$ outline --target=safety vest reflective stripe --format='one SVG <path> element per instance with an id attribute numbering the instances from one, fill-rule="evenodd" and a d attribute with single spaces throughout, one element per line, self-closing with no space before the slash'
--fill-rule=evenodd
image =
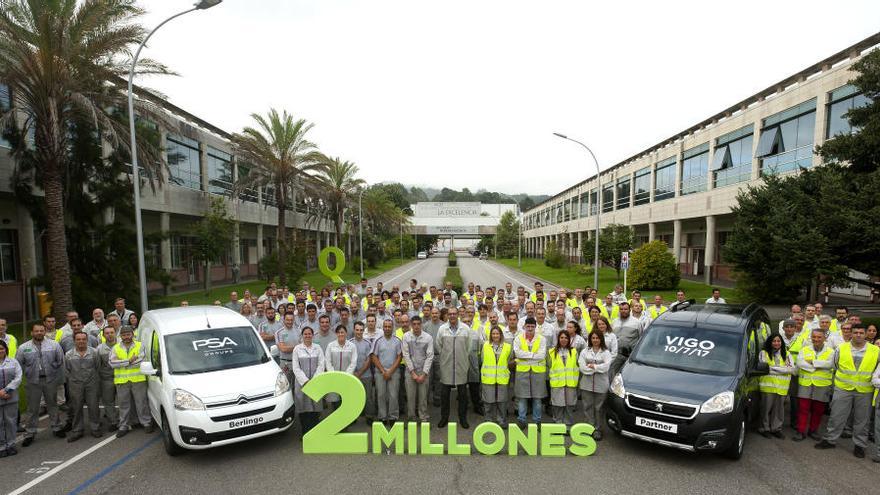
<path id="1" fill-rule="evenodd" d="M 838 366 L 835 374 L 834 381 L 835 387 L 850 391 L 854 390 L 860 393 L 868 393 L 872 392 L 873 388 L 871 381 L 871 377 L 877 365 L 880 348 L 867 342 L 866 346 L 865 353 L 858 369 L 855 368 L 851 342 L 842 343 L 838 348 Z"/>
<path id="2" fill-rule="evenodd" d="M 793 359 L 796 360 L 797 355 L 800 353 L 803 348 L 804 344 L 807 340 L 808 334 L 804 332 L 802 332 L 796 336 L 788 348 L 788 351 L 793 355 Z"/>
<path id="3" fill-rule="evenodd" d="M 576 298 L 572 298 L 570 299 L 566 299 L 566 306 L 570 308 L 573 308 L 579 306 L 579 305 Z"/>
<path id="4" fill-rule="evenodd" d="M 570 348 L 567 360 L 563 364 L 562 356 L 557 353 L 556 348 L 549 350 L 550 362 L 549 380 L 551 388 L 572 387 L 576 387 L 578 383 L 579 373 L 577 363 L 577 351 Z"/>
<path id="5" fill-rule="evenodd" d="M 791 375 L 772 375 L 768 374 L 760 377 L 759 382 L 759 390 L 763 393 L 772 393 L 785 396 L 788 395 L 789 387 L 791 379 Z M 766 363 L 777 366 L 781 366 L 784 364 L 781 356 L 775 356 L 772 360 L 767 351 L 761 351 Z"/>
<path id="6" fill-rule="evenodd" d="M 508 366 L 509 359 L 512 348 L 510 344 L 503 343 L 497 362 L 495 353 L 492 344 L 487 342 L 483 347 L 483 356 L 481 370 L 481 383 L 488 385 L 506 385 L 509 383 L 510 373 Z"/>
<path id="7" fill-rule="evenodd" d="M 9 358 L 15 358 L 17 349 L 17 340 L 15 336 L 7 333 L 8 341 L 7 343 L 8 347 L 8 352 L 7 354 Z"/>
<path id="8" fill-rule="evenodd" d="M 526 364 L 524 359 L 516 358 L 516 372 L 528 372 L 530 371 L 538 373 L 542 373 L 546 372 L 546 360 L 541 360 L 540 363 L 532 365 Z M 535 353 L 539 351 L 542 336 L 536 333 L 532 341 L 532 347 L 530 351 L 524 334 L 520 340 L 520 344 L 521 350 L 528 351 Z"/>
<path id="9" fill-rule="evenodd" d="M 123 384 L 129 382 L 135 383 L 146 381 L 146 376 L 141 374 L 139 365 L 132 365 L 120 368 L 114 368 L 114 384 Z M 142 343 L 136 340 L 127 353 L 119 342 L 113 349 L 118 360 L 129 360 L 133 357 L 139 354 Z"/>
<path id="10" fill-rule="evenodd" d="M 655 305 L 651 305 L 650 307 L 649 305 L 649 312 L 651 316 L 652 319 L 656 319 L 659 315 L 664 314 L 669 309 L 665 306 L 660 306 L 659 311 Z"/>
<path id="11" fill-rule="evenodd" d="M 832 385 L 832 377 L 833 373 L 831 369 L 817 369 L 811 372 L 801 369 L 799 372 L 799 385 L 804 386 L 809 386 L 813 385 L 819 387 L 826 387 Z M 824 361 L 830 359 L 833 354 L 833 349 L 827 346 L 822 353 L 817 355 L 812 345 L 804 348 L 801 352 L 805 359 L 820 360 Z"/>
<path id="12" fill-rule="evenodd" d="M 62 339 L 63 332 L 61 329 L 57 329 L 55 333 L 54 339 L 56 342 L 60 342 Z"/>

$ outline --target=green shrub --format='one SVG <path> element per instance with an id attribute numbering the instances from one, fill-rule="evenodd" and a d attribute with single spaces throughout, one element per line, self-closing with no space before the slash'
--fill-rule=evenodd
<path id="1" fill-rule="evenodd" d="M 592 265 L 578 264 L 576 269 L 578 274 L 587 277 L 593 277 L 594 272 L 594 268 Z"/>
<path id="2" fill-rule="evenodd" d="M 462 280 L 459 267 L 451 266 L 447 268 L 445 277 L 444 282 L 451 282 L 456 293 L 461 294 L 463 289 L 463 280 Z"/>
<path id="3" fill-rule="evenodd" d="M 669 252 L 667 244 L 662 241 L 656 240 L 643 245 L 635 250 L 630 257 L 630 269 L 628 274 L 630 286 L 641 290 L 668 290 L 677 288 L 680 281 L 680 271 L 673 254 Z"/>
<path id="4" fill-rule="evenodd" d="M 448 265 L 449 267 L 453 267 L 457 266 L 457 257 L 454 251 L 450 251 L 450 252 L 448 256 Z"/>
<path id="5" fill-rule="evenodd" d="M 550 241 L 546 246 L 544 258 L 544 264 L 549 267 L 554 268 L 562 268 L 568 264 L 568 262 L 559 249 L 555 241 Z"/>

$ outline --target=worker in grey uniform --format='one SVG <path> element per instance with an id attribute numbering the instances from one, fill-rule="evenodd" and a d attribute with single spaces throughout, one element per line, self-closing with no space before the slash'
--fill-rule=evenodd
<path id="1" fill-rule="evenodd" d="M 99 395 L 101 404 L 103 407 L 103 414 L 107 421 L 107 429 L 108 433 L 112 432 L 118 429 L 119 423 L 119 413 L 116 402 L 116 387 L 114 381 L 114 372 L 110 362 L 110 356 L 113 348 L 117 343 L 117 339 L 116 328 L 108 324 L 102 331 L 103 332 L 104 342 L 99 345 L 97 349 L 99 356 L 99 369 L 100 391 Z"/>
<path id="2" fill-rule="evenodd" d="M 45 338 L 47 328 L 41 323 L 35 323 L 32 328 L 31 333 L 32 339 L 21 345 L 17 351 L 16 358 L 21 366 L 26 380 L 27 413 L 26 432 L 22 445 L 26 447 L 33 443 L 37 430 L 41 398 L 45 401 L 50 420 L 51 428 L 55 437 L 64 438 L 63 424 L 60 418 L 57 400 L 57 391 L 63 379 L 63 354 L 61 346 L 54 340 Z"/>
<path id="3" fill-rule="evenodd" d="M 473 406 L 474 413 L 481 416 L 484 415 L 484 411 L 481 394 L 481 358 L 482 348 L 485 341 L 485 333 L 482 328 L 474 329 L 472 325 L 469 325 L 470 340 L 468 346 L 468 357 L 469 361 L 468 376 L 468 381 L 467 385 L 469 394 L 469 398 Z M 483 321 L 489 320 L 487 316 Z"/>
<path id="4" fill-rule="evenodd" d="M 74 337 L 77 332 L 81 331 L 85 332 L 84 324 L 80 318 L 75 318 L 69 322 L 71 333 L 62 337 L 63 338 L 59 342 L 65 355 L 75 347 Z M 87 345 L 92 348 L 97 348 L 100 342 L 100 339 L 86 332 L 87 336 Z"/>
<path id="5" fill-rule="evenodd" d="M 137 419 L 144 428 L 145 433 L 149 434 L 153 432 L 152 420 L 148 402 L 146 377 L 139 373 L 139 368 L 145 357 L 144 348 L 140 342 L 134 340 L 134 329 L 129 325 L 122 325 L 120 332 L 120 340 L 112 350 L 109 363 L 114 370 L 114 379 L 120 412 L 120 419 L 116 436 L 120 438 L 128 434 L 132 422 Z"/>
<path id="6" fill-rule="evenodd" d="M 868 445 L 868 429 L 871 407 L 871 402 L 874 390 L 870 380 L 877 367 L 880 348 L 871 343 L 866 342 L 866 328 L 863 323 L 853 324 L 851 341 L 839 345 L 835 350 L 833 359 L 835 374 L 830 416 L 823 439 L 814 446 L 818 449 L 827 449 L 834 448 L 843 431 L 849 417 L 853 414 L 853 431 L 854 455 L 858 458 L 865 458 L 865 449 Z"/>
<path id="7" fill-rule="evenodd" d="M 371 352 L 371 357 L 375 372 L 374 376 L 378 406 L 378 419 L 389 425 L 399 418 L 399 384 L 400 376 L 396 369 L 400 366 L 402 355 L 401 341 L 394 335 L 393 320 L 389 319 L 383 321 L 383 335 L 374 342 Z"/>
<path id="8" fill-rule="evenodd" d="M 99 353 L 89 345 L 89 335 L 81 329 L 75 329 L 73 334 L 74 348 L 65 354 L 65 360 L 66 378 L 68 383 L 70 412 L 72 416 L 72 428 L 67 437 L 67 442 L 72 442 L 82 438 L 84 429 L 83 406 L 88 407 L 89 425 L 92 436 L 98 438 L 102 436 L 100 424 L 100 411 L 98 405 L 98 396 L 100 387 L 99 368 Z"/>
<path id="9" fill-rule="evenodd" d="M 459 423 L 465 429 L 469 428 L 467 417 L 468 395 L 467 389 L 468 373 L 470 366 L 469 355 L 470 341 L 473 335 L 468 326 L 460 322 L 458 317 L 459 309 L 455 307 L 449 307 L 447 315 L 448 321 L 439 328 L 435 342 L 435 355 L 440 362 L 440 378 L 443 388 L 441 395 L 441 418 L 438 424 L 438 428 L 444 428 L 448 422 L 450 410 L 450 393 L 454 387 L 457 391 Z"/>
<path id="10" fill-rule="evenodd" d="M 411 331 L 405 333 L 402 342 L 402 349 L 403 359 L 406 363 L 405 386 L 407 401 L 407 410 L 408 420 L 425 422 L 429 421 L 430 415 L 428 407 L 428 399 L 431 369 L 434 358 L 433 337 L 422 330 L 422 319 L 418 316 L 414 316 L 410 323 Z"/>
<path id="11" fill-rule="evenodd" d="M 437 336 L 439 329 L 444 323 L 440 318 L 440 311 L 439 307 L 431 307 L 430 311 L 426 311 L 423 318 L 422 325 L 423 332 L 426 333 L 432 337 L 432 341 L 436 342 Z M 439 360 L 436 359 L 433 361 L 431 374 L 429 380 L 429 388 L 433 407 L 440 407 L 440 401 L 442 386 L 439 376 Z"/>
<path id="12" fill-rule="evenodd" d="M 275 334 L 275 341 L 279 354 L 279 364 L 282 370 L 287 376 L 289 383 L 293 383 L 294 379 L 292 361 L 292 354 L 294 347 L 300 343 L 301 339 L 301 333 L 299 329 L 295 327 L 295 316 L 289 313 L 284 315 L 281 325 Z"/>
<path id="13" fill-rule="evenodd" d="M 0 338 L 0 457 L 5 457 L 17 454 L 16 443 L 16 436 L 18 412 L 18 390 L 23 376 L 22 369 L 17 360 L 9 356 L 9 344 Z"/>
<path id="14" fill-rule="evenodd" d="M 354 345 L 357 352 L 354 375 L 359 378 L 365 390 L 366 399 L 363 414 L 368 425 L 371 424 L 376 414 L 376 406 L 373 375 L 372 370 L 372 364 L 370 355 L 373 342 L 364 338 L 365 326 L 364 322 L 358 321 L 353 325 L 354 336 L 351 341 Z M 373 322 L 375 323 L 375 317 L 371 316 Z"/>
<path id="15" fill-rule="evenodd" d="M 643 329 L 642 324 L 639 320 L 631 316 L 629 303 L 624 301 L 618 305 L 619 317 L 612 321 L 612 329 L 618 340 L 618 349 L 627 349 L 631 351 L 639 341 Z M 625 354 L 620 351 L 615 357 L 612 363 L 609 375 L 611 379 L 617 374 L 625 362 L 629 353 Z"/>
<path id="16" fill-rule="evenodd" d="M 516 372 L 514 391 L 517 401 L 517 421 L 519 426 L 524 428 L 526 424 L 526 415 L 529 403 L 531 401 L 532 417 L 535 423 L 540 424 L 542 417 L 542 399 L 548 396 L 546 387 L 547 369 L 546 361 L 547 351 L 547 342 L 543 335 L 536 331 L 536 319 L 529 316 L 524 319 L 524 331 L 516 336 L 513 344 L 516 366 Z"/>

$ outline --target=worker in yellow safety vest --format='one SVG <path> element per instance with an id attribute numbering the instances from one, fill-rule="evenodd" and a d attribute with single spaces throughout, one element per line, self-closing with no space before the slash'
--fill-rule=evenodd
<path id="1" fill-rule="evenodd" d="M 152 433 L 153 429 L 147 394 L 146 376 L 140 372 L 140 365 L 146 356 L 141 342 L 134 340 L 134 329 L 129 325 L 123 325 L 120 330 L 120 341 L 114 346 L 110 355 L 110 364 L 114 371 L 114 381 L 120 413 L 119 429 L 116 434 L 117 438 L 121 438 L 127 434 L 130 428 L 130 424 L 136 419 L 142 424 L 146 433 Z"/>
<path id="2" fill-rule="evenodd" d="M 796 373 L 796 368 L 780 334 L 773 332 L 765 342 L 760 355 L 760 360 L 769 366 L 769 373 L 759 378 L 759 388 L 761 395 L 760 409 L 762 422 L 758 432 L 767 438 L 774 437 L 783 439 L 782 427 L 784 419 L 784 405 L 785 399 L 788 395 L 792 375 Z"/>
<path id="3" fill-rule="evenodd" d="M 866 341 L 866 325 L 857 322 L 852 329 L 852 340 L 839 345 L 833 358 L 836 370 L 834 378 L 834 389 L 830 416 L 825 435 L 816 446 L 817 450 L 834 448 L 846 425 L 851 413 L 853 418 L 853 431 L 854 455 L 858 458 L 864 458 L 868 440 L 868 430 L 871 408 L 871 401 L 874 390 L 871 380 L 880 356 L 880 347 Z"/>
<path id="4" fill-rule="evenodd" d="M 509 398 L 508 394 L 510 377 L 510 367 L 513 362 L 512 346 L 504 341 L 502 329 L 497 325 L 490 328 L 487 340 L 483 345 L 480 371 L 481 375 L 481 395 L 486 418 L 498 424 L 504 429 L 507 425 L 507 405 Z"/>
<path id="5" fill-rule="evenodd" d="M 798 372 L 798 403 L 797 430 L 794 441 L 802 441 L 808 435 L 815 440 L 820 440 L 818 431 L 826 406 L 830 399 L 832 391 L 832 385 L 834 349 L 826 344 L 826 334 L 820 329 L 815 329 L 810 332 L 811 345 L 804 346 L 798 356 L 797 362 Z"/>
<path id="6" fill-rule="evenodd" d="M 659 316 L 669 310 L 667 307 L 663 305 L 663 301 L 661 295 L 654 295 L 654 303 L 648 307 L 648 310 L 652 320 L 656 320 L 658 316 Z"/>
<path id="7" fill-rule="evenodd" d="M 523 332 L 516 336 L 513 345 L 516 363 L 516 373 L 514 391 L 518 403 L 517 422 L 523 428 L 526 424 L 526 415 L 529 403 L 531 400 L 532 412 L 532 418 L 535 423 L 540 423 L 542 414 L 542 399 L 547 396 L 545 381 L 547 370 L 546 364 L 547 346 L 546 340 L 540 333 L 536 332 L 536 321 L 534 317 L 529 316 L 524 319 Z"/>
<path id="8" fill-rule="evenodd" d="M 564 331 L 558 334 L 556 346 L 548 350 L 550 398 L 554 420 L 558 423 L 563 423 L 569 426 L 573 424 L 573 419 L 578 393 L 578 383 L 579 375 L 577 357 L 577 350 L 572 347 L 570 335 Z"/>

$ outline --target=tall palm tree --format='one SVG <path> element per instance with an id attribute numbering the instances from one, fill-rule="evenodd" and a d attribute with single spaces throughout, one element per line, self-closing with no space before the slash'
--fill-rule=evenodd
<path id="1" fill-rule="evenodd" d="M 366 184 L 364 180 L 357 177 L 359 169 L 355 164 L 338 158 L 322 157 L 315 178 L 317 187 L 316 191 L 319 195 L 333 219 L 337 243 L 342 243 L 342 233 L 343 227 L 346 223 L 346 215 L 352 204 L 356 203 L 359 192 Z"/>
<path id="2" fill-rule="evenodd" d="M 11 89 L 13 108 L 5 112 L 0 109 L 0 127 L 18 125 L 16 116 L 23 116 L 19 131 L 24 135 L 31 135 L 37 180 L 44 193 L 46 219 L 47 265 L 56 316 L 74 308 L 65 231 L 65 184 L 71 168 L 78 165 L 70 158 L 71 130 L 77 121 L 93 122 L 115 148 L 129 151 L 126 119 L 119 119 L 117 110 L 126 107 L 126 88 L 122 82 L 128 73 L 133 48 L 146 36 L 147 31 L 135 22 L 144 12 L 131 0 L 7 0 L 0 2 L 0 80 Z M 160 150 L 145 140 L 139 148 L 139 156 L 149 178 L 156 178 L 163 161 Z M 140 99 L 137 105 L 139 115 L 158 123 L 167 121 L 156 106 Z M 146 59 L 139 62 L 138 74 L 169 73 L 164 66 L 154 61 Z"/>
<path id="3" fill-rule="evenodd" d="M 277 211 L 277 242 L 279 266 L 283 266 L 288 256 L 285 225 L 286 210 L 296 204 L 296 190 L 301 187 L 298 183 L 308 178 L 310 172 L 317 169 L 321 156 L 315 144 L 306 139 L 306 135 L 314 126 L 303 119 L 296 120 L 284 110 L 280 115 L 276 109 L 270 109 L 268 113 L 264 116 L 255 113 L 251 115 L 258 127 L 245 127 L 242 132 L 234 135 L 232 141 L 236 146 L 238 155 L 249 168 L 249 174 L 236 180 L 236 187 L 240 189 L 256 187 L 273 186 Z M 280 283 L 286 283 L 286 274 L 280 269 Z"/>

